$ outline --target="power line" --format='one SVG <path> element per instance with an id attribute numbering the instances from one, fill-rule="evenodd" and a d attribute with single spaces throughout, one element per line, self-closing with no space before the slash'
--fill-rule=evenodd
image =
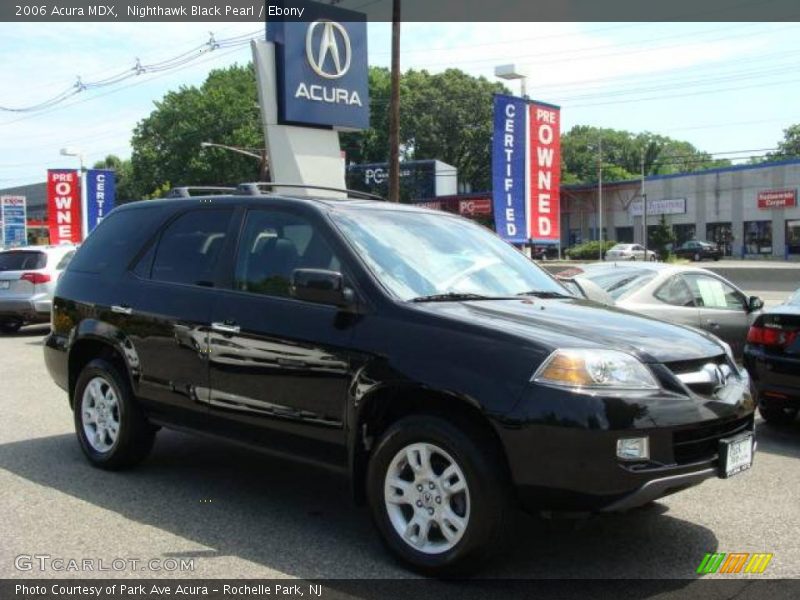
<path id="1" fill-rule="evenodd" d="M 83 81 L 79 75 L 73 85 L 52 97 L 32 105 L 18 107 L 0 106 L 0 112 L 24 113 L 39 112 L 59 105 L 69 98 L 87 90 L 93 90 L 116 85 L 128 79 L 146 74 L 177 70 L 218 49 L 235 48 L 249 43 L 254 36 L 262 31 L 261 30 L 218 40 L 210 32 L 208 41 L 178 55 L 168 59 L 149 64 L 143 64 L 137 58 L 134 66 L 118 72 L 113 75 L 97 81 Z"/>

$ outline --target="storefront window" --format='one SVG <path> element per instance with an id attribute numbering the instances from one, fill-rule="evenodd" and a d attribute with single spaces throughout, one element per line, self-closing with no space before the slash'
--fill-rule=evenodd
<path id="1" fill-rule="evenodd" d="M 576 245 L 582 243 L 582 234 L 581 229 L 569 229 L 569 241 L 568 245 L 571 246 Z"/>
<path id="2" fill-rule="evenodd" d="M 633 243 L 634 237 L 633 227 L 627 226 L 629 227 L 617 227 L 615 232 L 616 236 L 616 241 L 622 243 Z"/>
<path id="3" fill-rule="evenodd" d="M 751 221 L 749 222 L 744 222 L 744 249 L 746 254 L 772 254 L 772 221 Z"/>
<path id="4" fill-rule="evenodd" d="M 673 225 L 673 231 L 676 238 L 675 245 L 679 246 L 685 242 L 696 239 L 696 229 L 695 224 L 677 224 Z"/>
<path id="5" fill-rule="evenodd" d="M 789 254 L 800 254 L 800 220 L 786 220 L 786 238 L 787 250 Z"/>
<path id="6" fill-rule="evenodd" d="M 705 241 L 715 244 L 723 253 L 723 255 L 728 256 L 732 255 L 732 243 L 733 241 L 732 226 L 730 222 L 721 222 L 717 223 L 708 223 L 706 226 L 706 236 Z"/>

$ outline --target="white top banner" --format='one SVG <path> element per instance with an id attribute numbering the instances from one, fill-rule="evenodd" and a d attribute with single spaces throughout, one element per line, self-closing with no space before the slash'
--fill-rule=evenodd
<path id="1" fill-rule="evenodd" d="M 668 198 L 670 199 L 647 200 L 647 211 L 648 215 L 676 214 L 686 214 L 686 198 Z M 643 216 L 643 211 L 642 200 L 640 199 L 631 203 L 629 207 L 629 214 L 632 216 Z"/>

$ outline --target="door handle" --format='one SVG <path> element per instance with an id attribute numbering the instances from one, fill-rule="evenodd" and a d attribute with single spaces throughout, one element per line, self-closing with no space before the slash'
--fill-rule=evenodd
<path id="1" fill-rule="evenodd" d="M 211 325 L 211 329 L 218 332 L 222 333 L 233 334 L 237 334 L 241 331 L 241 327 L 236 324 L 228 322 L 213 322 Z"/>
<path id="2" fill-rule="evenodd" d="M 720 327 L 719 323 L 715 321 L 711 320 L 706 320 L 706 324 L 712 328 L 713 329 L 719 329 Z"/>
<path id="3" fill-rule="evenodd" d="M 118 314 L 131 315 L 133 310 L 130 306 L 124 305 L 111 305 L 111 311 Z"/>

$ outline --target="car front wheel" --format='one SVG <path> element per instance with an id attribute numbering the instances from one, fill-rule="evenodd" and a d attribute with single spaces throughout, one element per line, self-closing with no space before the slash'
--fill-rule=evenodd
<path id="1" fill-rule="evenodd" d="M 22 326 L 22 320 L 11 319 L 13 320 L 7 320 L 0 323 L 0 332 L 8 334 L 16 333 Z"/>
<path id="2" fill-rule="evenodd" d="M 796 417 L 798 413 L 798 409 L 761 405 L 759 408 L 759 412 L 764 419 L 769 423 L 775 425 L 785 425 L 792 422 Z"/>
<path id="3" fill-rule="evenodd" d="M 77 381 L 74 396 L 74 419 L 77 436 L 83 452 L 93 465 L 104 469 L 115 470 L 132 466 L 140 462 L 148 455 L 154 442 L 155 430 L 146 420 L 134 397 L 128 382 L 111 363 L 101 359 L 94 359 L 83 369 Z"/>
<path id="4" fill-rule="evenodd" d="M 499 547 L 509 509 L 507 486 L 502 475 L 503 471 L 478 431 L 458 428 L 438 417 L 421 415 L 404 418 L 392 425 L 379 441 L 369 464 L 367 490 L 373 518 L 384 542 L 391 552 L 409 566 L 427 575 L 449 575 L 463 573 Z"/>

